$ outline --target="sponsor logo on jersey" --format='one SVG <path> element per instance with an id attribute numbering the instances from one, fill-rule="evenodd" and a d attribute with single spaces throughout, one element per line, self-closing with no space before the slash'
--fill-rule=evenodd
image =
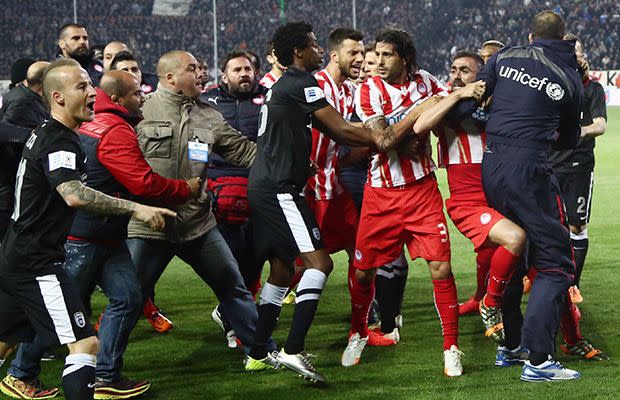
<path id="1" fill-rule="evenodd" d="M 83 313 L 81 312 L 76 312 L 74 315 L 74 320 L 77 326 L 81 328 L 85 327 L 86 323 L 86 320 Z"/>
<path id="2" fill-rule="evenodd" d="M 48 156 L 49 170 L 50 172 L 60 168 L 65 168 L 73 170 L 77 169 L 76 168 L 76 154 L 72 152 L 66 151 L 61 150 L 50 154 Z"/>
<path id="3" fill-rule="evenodd" d="M 304 88 L 304 90 L 306 102 L 310 103 L 314 102 L 323 98 L 325 98 L 325 95 L 323 91 L 320 87 L 306 87 L 308 88 Z"/>
<path id="4" fill-rule="evenodd" d="M 540 91 L 544 88 L 548 97 L 555 101 L 558 101 L 562 99 L 565 93 L 563 88 L 558 83 L 550 82 L 548 78 L 546 77 L 541 78 L 533 76 L 526 72 L 525 68 L 518 69 L 502 65 L 499 72 L 499 76 L 505 78 L 512 80 L 530 88 Z"/>

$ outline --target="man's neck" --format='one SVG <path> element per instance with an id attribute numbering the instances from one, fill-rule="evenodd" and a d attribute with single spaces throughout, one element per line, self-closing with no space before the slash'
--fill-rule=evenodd
<path id="1" fill-rule="evenodd" d="M 327 65 L 326 69 L 338 88 L 340 88 L 344 82 L 347 78 L 341 72 L 339 66 L 335 63 L 331 62 Z"/>
<path id="2" fill-rule="evenodd" d="M 59 122 L 67 128 L 71 130 L 77 134 L 79 132 L 79 128 L 81 124 L 71 117 L 66 115 L 64 112 L 59 112 L 56 110 L 52 110 L 51 114 L 52 118 Z"/>

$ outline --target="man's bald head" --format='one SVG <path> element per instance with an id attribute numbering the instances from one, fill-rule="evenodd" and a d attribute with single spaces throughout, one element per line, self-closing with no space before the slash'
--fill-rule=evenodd
<path id="1" fill-rule="evenodd" d="M 54 92 L 62 92 L 65 86 L 70 83 L 68 79 L 71 74 L 71 69 L 77 68 L 81 69 L 81 65 L 73 59 L 69 58 L 62 58 L 50 63 L 45 69 L 43 75 L 43 85 L 44 93 L 49 103 L 52 104 L 52 97 Z"/>
<path id="2" fill-rule="evenodd" d="M 564 19 L 558 14 L 550 10 L 546 10 L 537 14 L 532 21 L 531 30 L 532 39 L 543 39 L 562 40 L 564 36 L 566 27 Z"/>
<path id="3" fill-rule="evenodd" d="M 111 63 L 115 56 L 119 53 L 123 51 L 130 51 L 128 46 L 124 43 L 119 41 L 112 41 L 105 46 L 103 53 L 104 72 L 110 70 Z"/>
<path id="4" fill-rule="evenodd" d="M 32 89 L 36 87 L 42 86 L 44 73 L 46 68 L 51 64 L 46 61 L 37 61 L 31 65 L 28 69 L 26 78 L 28 87 Z"/>
<path id="5" fill-rule="evenodd" d="M 188 56 L 194 58 L 190 53 L 183 51 L 179 50 L 175 50 L 164 54 L 160 58 L 157 64 L 156 72 L 160 80 L 164 80 L 167 74 L 173 72 L 183 67 L 184 63 Z"/>
<path id="6" fill-rule="evenodd" d="M 137 86 L 139 87 L 140 83 L 134 75 L 126 71 L 118 70 L 114 70 L 105 73 L 102 77 L 99 86 L 99 88 L 111 97 L 115 95 L 119 97 L 123 97 Z"/>

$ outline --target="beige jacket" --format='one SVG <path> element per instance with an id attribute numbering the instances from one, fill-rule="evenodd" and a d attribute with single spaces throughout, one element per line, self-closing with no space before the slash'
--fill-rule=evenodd
<path id="1" fill-rule="evenodd" d="M 141 149 L 147 161 L 155 172 L 167 178 L 184 179 L 199 176 L 205 177 L 206 163 L 190 160 L 188 156 L 188 141 L 196 141 L 209 144 L 210 150 L 215 151 L 230 162 L 241 167 L 249 167 L 255 158 L 256 145 L 230 126 L 220 113 L 201 100 L 193 100 L 186 96 L 175 93 L 159 85 L 157 91 L 148 95 L 142 110 L 144 119 L 136 128 Z M 211 210 L 210 201 L 203 188 L 199 197 L 172 208 L 178 213 L 176 220 L 167 219 L 165 232 L 157 232 L 135 219 L 131 220 L 128 227 L 128 238 L 166 239 L 173 242 L 185 242 L 198 238 L 217 224 Z M 148 201 L 153 205 L 166 206 L 164 202 Z"/>

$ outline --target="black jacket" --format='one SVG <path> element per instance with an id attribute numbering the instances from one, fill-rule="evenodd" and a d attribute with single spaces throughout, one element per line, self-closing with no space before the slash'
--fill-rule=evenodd
<path id="1" fill-rule="evenodd" d="M 50 117 L 47 107 L 44 103 L 42 97 L 23 85 L 19 85 L 14 88 L 5 96 L 4 101 L 0 114 L 2 116 L 0 121 L 27 128 L 34 129 L 46 119 Z"/>
<path id="2" fill-rule="evenodd" d="M 201 99 L 209 104 L 222 114 L 226 121 L 235 129 L 254 142 L 257 142 L 260 110 L 264 102 L 268 89 L 257 83 L 253 91 L 247 95 L 239 98 L 233 97 L 228 91 L 226 85 L 221 85 L 209 91 L 201 96 Z M 208 170 L 208 177 L 213 179 L 219 176 L 248 176 L 249 169 L 236 167 L 230 164 L 217 154 L 213 153 L 210 156 L 210 167 Z"/>

